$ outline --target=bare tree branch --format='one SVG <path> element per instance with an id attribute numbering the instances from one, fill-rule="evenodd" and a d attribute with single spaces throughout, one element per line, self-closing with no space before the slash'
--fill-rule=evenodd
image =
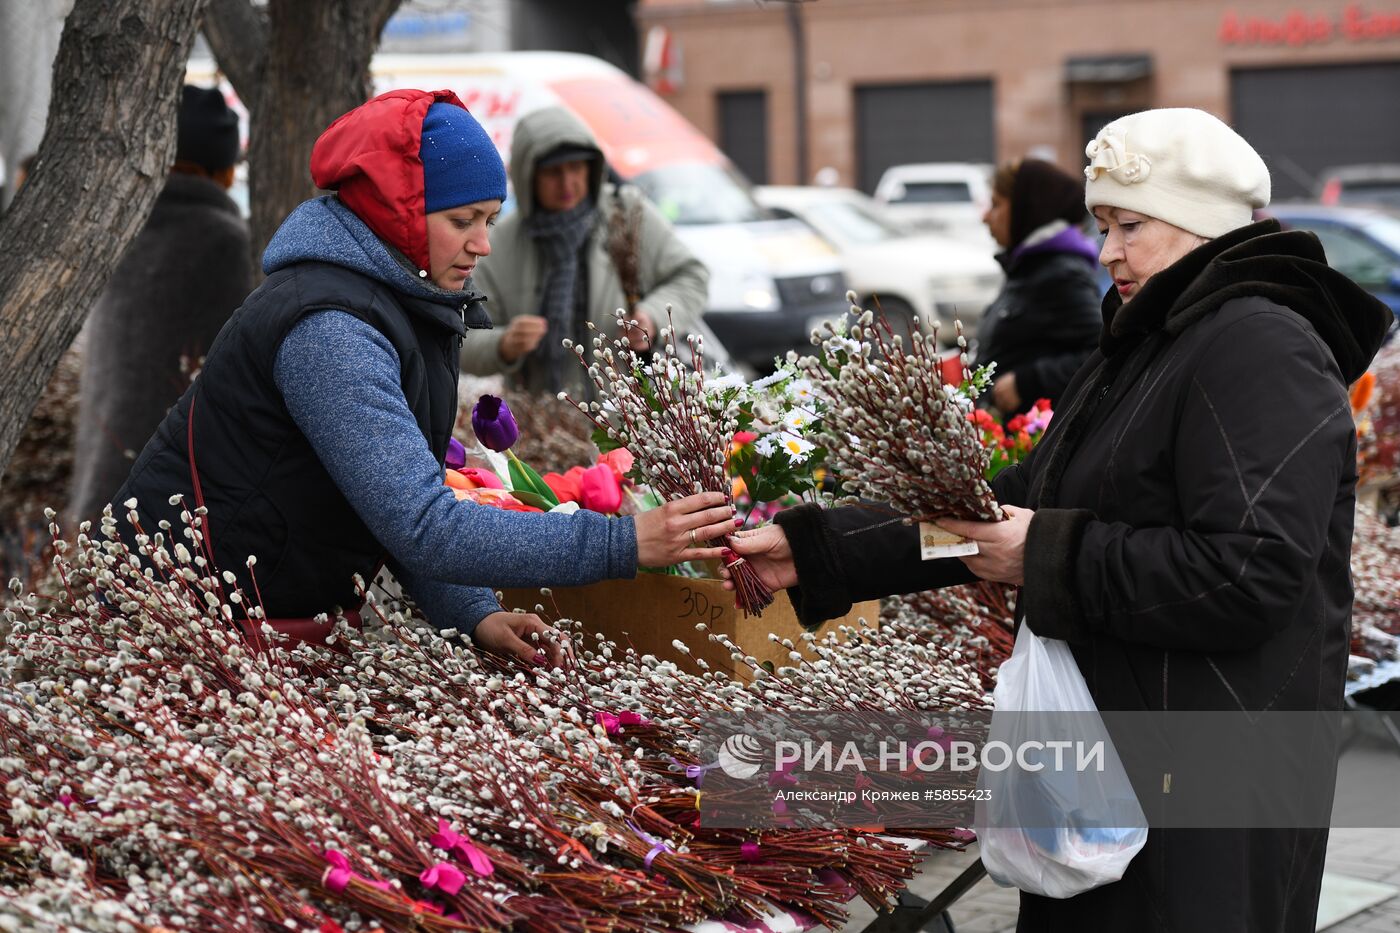
<path id="1" fill-rule="evenodd" d="M 255 8 L 248 0 L 211 0 L 204 14 L 203 31 L 221 71 L 225 74 L 241 99 L 248 102 L 255 93 L 266 63 L 270 29 L 266 8 Z"/>
<path id="2" fill-rule="evenodd" d="M 145 223 L 175 157 L 177 107 L 184 68 L 206 0 L 78 0 L 65 24 L 54 67 L 54 82 L 47 126 L 32 175 L 0 223 L 0 438 L 0 472 L 7 465 L 32 410 L 63 351 L 67 349 L 126 248 Z"/>

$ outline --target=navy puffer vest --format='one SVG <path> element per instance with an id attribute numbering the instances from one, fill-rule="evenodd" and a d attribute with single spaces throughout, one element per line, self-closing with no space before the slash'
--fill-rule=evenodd
<path id="1" fill-rule="evenodd" d="M 384 550 L 353 510 L 290 415 L 274 382 L 273 368 L 279 346 L 294 324 L 308 312 L 333 308 L 350 313 L 382 333 L 399 355 L 403 393 L 437 460 L 442 462 L 456 417 L 459 347 L 466 327 L 490 327 L 482 305 L 407 296 L 355 271 L 327 263 L 301 262 L 275 272 L 237 310 L 214 342 L 199 378 L 171 410 L 141 454 L 112 506 L 124 535 L 131 535 L 123 502 L 135 496 L 144 531 L 154 535 L 159 519 L 168 520 L 180 535 L 179 507 L 168 504 L 172 494 L 181 493 L 192 510 L 195 502 L 188 451 L 192 443 L 218 569 L 233 572 L 250 599 L 254 592 L 246 561 L 256 554 L 256 584 L 268 617 L 303 617 L 360 604 L 351 576 L 370 577 Z"/>

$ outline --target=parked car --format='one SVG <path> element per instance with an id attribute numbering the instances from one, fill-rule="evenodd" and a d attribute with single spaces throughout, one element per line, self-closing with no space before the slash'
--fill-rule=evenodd
<path id="1" fill-rule="evenodd" d="M 1263 212 L 1277 219 L 1287 228 L 1309 230 L 1318 236 L 1331 265 L 1385 302 L 1400 318 L 1400 216 L 1376 209 L 1322 206 L 1313 204 L 1275 204 Z"/>
<path id="2" fill-rule="evenodd" d="M 890 321 L 907 320 L 916 315 L 926 325 L 940 321 L 942 338 L 953 339 L 952 318 L 958 317 L 969 337 L 973 337 L 984 310 L 996 296 L 1003 277 L 1000 267 L 986 250 L 966 245 L 946 236 L 929 234 L 911 235 L 887 220 L 876 201 L 858 191 L 844 188 L 767 186 L 754 189 L 756 199 L 778 215 L 802 220 L 833 245 L 840 255 L 848 284 L 859 295 L 862 307 L 874 307 L 875 299 Z"/>
<path id="3" fill-rule="evenodd" d="M 1347 166 L 1330 169 L 1323 173 L 1317 199 L 1323 204 L 1331 206 L 1341 205 L 1352 206 L 1371 205 L 1387 209 L 1400 209 L 1400 164 L 1369 164 Z"/>
<path id="4" fill-rule="evenodd" d="M 874 198 L 885 207 L 892 219 L 916 232 L 932 232 L 950 235 L 994 253 L 997 247 L 981 220 L 991 202 L 990 178 L 992 169 L 990 165 L 967 163 L 921 163 L 892 166 L 885 171 L 875 189 Z"/>

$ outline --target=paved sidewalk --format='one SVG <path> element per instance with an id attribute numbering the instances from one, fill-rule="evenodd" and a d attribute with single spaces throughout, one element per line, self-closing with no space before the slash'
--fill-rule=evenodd
<path id="1" fill-rule="evenodd" d="M 1329 840 L 1327 872 L 1349 877 L 1384 883 L 1400 888 L 1400 829 L 1333 829 Z M 1011 933 L 1015 928 L 1018 906 L 1018 893 L 1012 889 L 1001 888 L 985 878 L 955 904 L 950 913 L 956 933 Z M 941 891 L 977 857 L 975 844 L 966 853 L 938 852 L 926 861 L 923 872 L 910 885 L 910 891 L 928 900 Z M 1400 933 L 1400 895 L 1326 928 L 1327 933 Z M 857 933 L 875 918 L 874 911 L 862 904 L 853 909 L 851 920 L 842 930 Z"/>
<path id="2" fill-rule="evenodd" d="M 1400 887 L 1400 828 L 1335 828 L 1330 832 L 1326 868 L 1328 874 Z M 985 877 L 949 910 L 956 933 L 1008 933 L 1014 931 L 1018 909 L 1018 891 L 1001 888 Z M 1344 811 L 1346 779 L 1362 777 L 1388 779 L 1394 771 L 1394 786 L 1400 802 L 1400 752 L 1395 746 L 1362 739 L 1342 757 L 1337 814 Z M 927 901 L 940 892 L 977 858 L 975 844 L 966 853 L 938 851 L 927 859 L 920 875 L 910 883 L 910 891 Z M 1325 928 L 1328 933 L 1400 933 L 1400 895 L 1395 896 Z M 850 922 L 841 928 L 846 933 L 858 933 L 875 918 L 875 912 L 862 903 L 854 906 Z M 1399 802 L 1391 820 L 1400 814 Z"/>

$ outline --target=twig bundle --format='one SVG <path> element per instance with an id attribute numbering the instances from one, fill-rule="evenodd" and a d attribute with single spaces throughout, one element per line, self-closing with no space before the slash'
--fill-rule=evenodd
<path id="1" fill-rule="evenodd" d="M 668 326 L 661 330 L 662 352 L 650 361 L 632 349 L 625 337 L 610 341 L 601 336 L 593 336 L 592 363 L 586 363 L 584 347 L 565 341 L 586 368 L 600 401 L 573 404 L 615 443 L 630 450 L 646 483 L 662 498 L 669 500 L 709 491 L 722 493 L 732 505 L 732 488 L 725 466 L 728 447 L 739 426 L 737 405 L 715 412 L 706 401 L 702 338 L 697 335 L 686 337 L 692 362 L 683 363 L 676 352 L 674 324 L 668 318 Z M 746 615 L 757 613 L 772 602 L 773 595 L 746 561 L 727 549 L 725 559 L 736 588 L 737 603 Z M 619 331 L 626 334 L 626 313 L 618 310 Z"/>
<path id="2" fill-rule="evenodd" d="M 170 527 L 143 532 L 128 547 L 109 518 L 100 544 L 83 531 L 74 546 L 55 539 L 57 592 L 47 597 L 16 592 L 4 663 L 33 665 L 37 679 L 0 688 L 0 771 L 9 803 L 0 813 L 0 919 L 98 931 L 167 928 L 267 931 L 523 929 L 642 931 L 722 916 L 741 924 L 773 902 L 798 908 L 827 923 L 839 922 L 851 895 L 886 904 L 913 873 L 916 857 L 891 840 L 855 830 L 750 833 L 697 826 L 696 789 L 684 770 L 697 762 L 696 718 L 707 712 L 786 709 L 982 709 L 986 698 L 957 655 L 892 630 L 858 630 L 811 646 L 816 658 L 770 673 L 754 662 L 751 685 L 696 666 L 692 671 L 600 641 L 581 645 L 574 668 L 527 670 L 465 648 L 370 598 L 363 632 L 329 619 L 327 646 L 280 647 L 265 627 L 266 647 L 247 646 L 229 620 L 262 612 L 198 551 L 197 534 L 173 545 Z M 965 831 L 907 831 L 938 845 L 964 845 Z"/>
<path id="3" fill-rule="evenodd" d="M 829 403 L 824 423 L 831 463 L 845 486 L 863 498 L 886 502 L 917 521 L 946 517 L 997 522 L 1004 517 L 985 478 L 988 456 L 975 426 L 967 418 L 979 388 L 973 383 L 968 396 L 943 380 L 936 328 L 926 335 L 916 318 L 907 341 L 870 312 L 851 307 L 858 320 L 847 336 L 829 323 L 813 338 L 820 355 L 801 360 L 805 372 Z M 959 344 L 965 351 L 966 341 L 959 333 Z"/>

